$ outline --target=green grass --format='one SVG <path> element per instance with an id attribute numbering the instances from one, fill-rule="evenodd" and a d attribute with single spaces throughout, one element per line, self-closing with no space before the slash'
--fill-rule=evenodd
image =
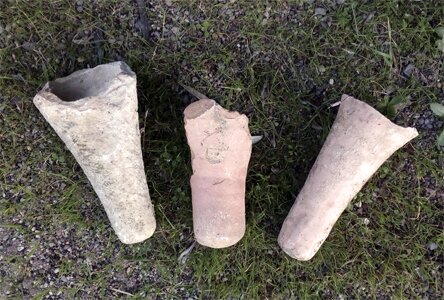
<path id="1" fill-rule="evenodd" d="M 143 278 L 142 285 L 133 289 L 135 297 L 180 298 L 180 288 L 191 293 L 198 287 L 201 298 L 281 299 L 286 298 L 380 298 L 386 296 L 409 299 L 422 298 L 426 286 L 431 299 L 442 297 L 444 242 L 442 197 L 444 156 L 432 143 L 420 144 L 421 140 L 433 138 L 436 133 L 422 131 L 420 137 L 393 155 L 364 187 L 341 217 L 316 257 L 308 262 L 298 262 L 285 255 L 276 244 L 279 229 L 307 175 L 334 120 L 336 109 L 329 107 L 346 92 L 376 107 L 386 98 L 405 97 L 404 107 L 393 119 L 400 125 L 412 125 L 416 115 L 426 111 L 430 102 L 442 102 L 443 90 L 436 85 L 443 77 L 443 53 L 436 48 L 434 28 L 443 26 L 444 8 L 433 1 L 349 1 L 336 7 L 326 6 L 332 25 L 323 27 L 320 18 L 313 17 L 315 8 L 326 4 L 307 5 L 300 1 L 239 1 L 229 4 L 206 1 L 173 1 L 175 8 L 187 8 L 189 16 L 172 13 L 164 3 L 148 11 L 148 20 L 160 32 L 159 39 L 144 38 L 131 26 L 138 14 L 133 1 L 85 3 L 80 14 L 69 1 L 39 1 L 0 1 L 0 24 L 5 30 L 0 37 L 0 193 L 13 192 L 0 200 L 0 226 L 20 232 L 30 244 L 35 226 L 47 237 L 64 228 L 72 228 L 80 255 L 103 263 L 100 269 L 92 270 L 85 261 L 60 261 L 58 277 L 75 272 L 79 275 L 75 286 L 59 288 L 68 299 L 82 297 L 82 290 L 93 288 L 97 296 L 110 297 L 112 276 L 126 277 L 129 266 L 156 273 L 155 279 Z M 155 235 L 144 243 L 132 246 L 120 245 L 93 190 L 72 156 L 32 104 L 32 98 L 45 82 L 82 68 L 112 61 L 121 56 L 137 74 L 140 118 L 147 178 L 159 225 Z M 217 250 L 197 246 L 184 266 L 176 258 L 193 242 L 189 177 L 191 173 L 189 153 L 184 133 L 182 112 L 188 103 L 179 82 L 189 85 L 229 108 L 248 114 L 251 134 L 264 136 L 264 140 L 254 146 L 247 179 L 247 233 L 235 247 Z M 2 269 L 22 268 L 18 277 L 7 275 L 0 284 L 11 283 L 17 292 L 11 295 L 19 299 L 25 291 L 21 279 L 29 277 L 43 281 L 44 274 L 32 275 L 26 267 L 31 256 L 10 256 L 6 255 Z M 100 241 L 102 252 L 82 252 L 89 241 L 81 236 L 91 230 Z M 37 286 L 31 290 L 36 299 L 58 292 L 58 288 Z M 411 62 L 419 71 L 418 76 L 404 77 L 401 70 Z M 97 43 L 88 38 L 102 32 L 103 59 L 98 56 Z M 244 12 L 232 19 L 219 11 L 224 7 Z M 181 44 L 169 36 L 167 24 L 178 28 Z M 278 17 L 290 7 L 296 21 Z M 431 241 L 439 246 L 434 252 L 426 249 Z M 33 44 L 31 51 L 21 47 L 26 41 Z M 26 226 L 14 223 L 17 216 L 25 221 Z M 425 184 L 431 177 L 437 181 L 433 187 Z M 125 292 L 127 286 L 112 286 Z M 270 18 L 263 20 L 268 6 Z M 184 19 L 197 17 L 188 23 Z M 33 130 L 40 131 L 31 138 Z"/>

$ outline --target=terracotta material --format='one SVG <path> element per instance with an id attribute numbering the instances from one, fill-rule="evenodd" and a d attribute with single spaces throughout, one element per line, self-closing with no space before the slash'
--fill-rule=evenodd
<path id="1" fill-rule="evenodd" d="M 241 239 L 245 231 L 245 186 L 248 163 L 250 158 L 252 146 L 247 117 L 236 112 L 230 112 L 222 108 L 212 100 L 204 99 L 190 104 L 184 112 L 186 136 L 191 150 L 193 174 L 191 180 L 194 234 L 198 243 L 213 248 L 219 248 L 231 246 Z"/>
<path id="2" fill-rule="evenodd" d="M 87 176 L 104 207 L 113 228 L 121 241 L 128 244 L 140 242 L 150 237 L 154 232 L 156 225 L 153 207 L 151 203 L 143 165 L 137 108 L 136 76 L 124 62 L 115 62 L 92 68 L 78 71 L 65 78 L 60 78 L 46 84 L 42 90 L 35 96 L 34 103 L 74 156 Z"/>
<path id="3" fill-rule="evenodd" d="M 313 257 L 329 234 L 333 226 L 341 214 L 350 202 L 368 180 L 387 159 L 398 149 L 418 135 L 415 128 L 403 128 L 394 124 L 374 109 L 363 102 L 343 94 L 338 114 L 330 132 L 311 170 L 305 183 L 287 217 L 282 227 L 278 240 L 280 246 L 288 255 L 299 260 L 308 260 Z"/>

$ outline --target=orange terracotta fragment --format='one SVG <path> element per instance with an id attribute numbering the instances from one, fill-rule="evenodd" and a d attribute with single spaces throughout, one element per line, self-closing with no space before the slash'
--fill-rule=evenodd
<path id="1" fill-rule="evenodd" d="M 191 152 L 193 174 L 190 179 L 192 194 L 193 220 L 194 235 L 199 244 L 214 248 L 221 248 L 230 246 L 236 243 L 243 237 L 245 230 L 245 187 L 248 164 L 250 158 L 252 146 L 247 117 L 236 112 L 229 112 L 217 104 L 214 100 L 202 99 L 191 104 L 184 110 L 185 129 L 188 142 Z"/>

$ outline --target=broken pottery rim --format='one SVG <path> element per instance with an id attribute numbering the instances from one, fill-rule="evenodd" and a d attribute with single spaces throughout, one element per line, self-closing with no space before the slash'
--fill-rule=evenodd
<path id="1" fill-rule="evenodd" d="M 88 103 L 92 98 L 97 99 L 106 98 L 106 96 L 120 87 L 128 84 L 129 80 L 133 80 L 136 81 L 136 75 L 126 63 L 122 61 L 118 61 L 99 65 L 93 68 L 81 69 L 65 77 L 61 77 L 46 83 L 40 92 L 38 92 L 36 96 L 42 98 L 48 102 L 52 102 L 57 105 L 78 106 Z M 55 89 L 50 85 L 57 84 L 62 85 L 56 89 L 63 89 L 63 84 L 67 85 L 71 82 L 86 74 L 89 74 L 97 72 L 97 74 L 107 72 L 107 68 L 109 72 L 116 70 L 115 74 L 111 76 L 99 84 L 97 85 L 105 86 L 105 88 L 99 92 L 72 100 L 67 99 L 64 97 L 60 96 L 60 93 L 54 91 Z M 116 82 L 120 82 L 120 84 L 115 84 Z"/>
<path id="2" fill-rule="evenodd" d="M 236 111 L 231 111 L 224 108 L 218 104 L 215 100 L 206 98 L 204 99 L 200 99 L 197 101 L 193 102 L 186 107 L 184 111 L 184 116 L 185 124 L 189 120 L 195 120 L 209 112 L 213 107 L 216 111 L 216 113 L 223 115 L 224 118 L 231 119 L 236 119 L 240 117 L 245 116 Z"/>
<path id="3" fill-rule="evenodd" d="M 365 102 L 355 98 L 354 97 L 347 94 L 343 94 L 341 97 L 341 103 L 339 107 L 339 109 L 343 108 L 344 110 L 344 102 L 348 102 L 352 103 L 353 102 L 357 103 L 362 106 L 364 110 L 370 111 L 373 112 L 378 119 L 379 120 L 386 123 L 395 128 L 402 131 L 410 133 L 411 134 L 413 140 L 413 138 L 418 136 L 419 134 L 416 128 L 414 127 L 406 127 L 398 125 L 389 119 L 376 109 L 370 105 Z"/>

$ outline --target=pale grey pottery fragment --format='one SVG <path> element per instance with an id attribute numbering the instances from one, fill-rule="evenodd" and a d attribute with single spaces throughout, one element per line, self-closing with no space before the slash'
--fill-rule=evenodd
<path id="1" fill-rule="evenodd" d="M 70 75 L 47 83 L 43 88 L 34 98 L 34 104 L 70 150 L 88 178 L 104 207 L 112 226 L 120 240 L 124 243 L 129 244 L 141 242 L 150 237 L 154 232 L 156 225 L 153 206 L 151 202 L 145 174 L 142 156 L 137 107 L 136 74 L 123 62 L 114 62 L 108 64 L 100 65 L 94 68 L 81 70 Z"/>

